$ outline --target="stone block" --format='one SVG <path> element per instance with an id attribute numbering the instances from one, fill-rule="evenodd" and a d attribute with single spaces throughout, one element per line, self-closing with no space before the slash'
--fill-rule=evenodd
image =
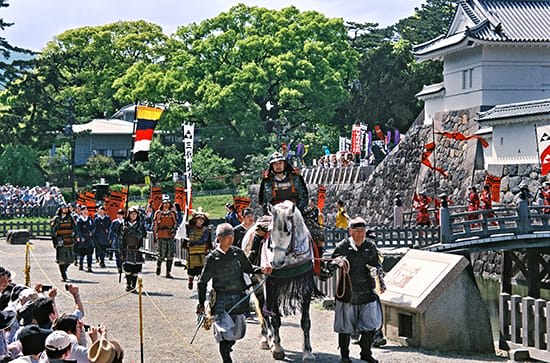
<path id="1" fill-rule="evenodd" d="M 6 237 L 6 242 L 10 244 L 19 245 L 23 245 L 27 243 L 30 239 L 30 232 L 26 229 L 20 229 L 18 230 L 8 230 Z"/>
<path id="2" fill-rule="evenodd" d="M 510 350 L 509 352 L 509 356 L 510 360 L 518 362 L 530 361 L 530 355 L 528 350 L 527 349 L 523 349 L 519 349 Z"/>
<path id="3" fill-rule="evenodd" d="M 448 254 L 414 250 L 410 250 L 386 276 L 387 291 L 380 296 L 385 316 L 385 331 L 388 338 L 400 341 L 404 339 L 406 344 L 430 350 L 443 351 L 495 353 L 488 310 L 480 295 L 479 291 L 466 270 L 469 263 L 464 257 Z"/>

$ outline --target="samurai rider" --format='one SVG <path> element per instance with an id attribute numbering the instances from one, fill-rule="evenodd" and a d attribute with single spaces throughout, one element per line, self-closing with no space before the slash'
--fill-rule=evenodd
<path id="1" fill-rule="evenodd" d="M 264 174 L 260 187 L 259 194 L 259 202 L 263 209 L 264 214 L 268 214 L 268 204 L 274 205 L 287 200 L 294 202 L 303 215 L 308 205 L 308 192 L 306 184 L 298 169 L 293 168 L 287 161 L 282 153 L 276 152 L 270 156 L 268 169 Z"/>
<path id="2" fill-rule="evenodd" d="M 268 204 L 275 205 L 290 199 L 299 209 L 309 230 L 313 237 L 317 250 L 318 256 L 322 256 L 324 248 L 324 234 L 318 220 L 318 208 L 317 213 L 308 206 L 308 191 L 307 186 L 303 178 L 299 173 L 299 169 L 292 167 L 283 154 L 279 152 L 275 152 L 270 156 L 268 169 L 264 174 L 259 191 L 259 202 L 263 209 L 264 215 L 268 215 Z"/>
<path id="3" fill-rule="evenodd" d="M 76 225 L 67 204 L 62 204 L 59 208 L 56 215 L 53 218 L 51 222 L 51 234 L 54 248 L 56 249 L 56 261 L 59 266 L 59 268 L 61 275 L 61 280 L 65 282 L 68 281 L 67 272 L 69 265 L 73 263 L 75 258 L 73 250 L 75 235 L 76 237 Z"/>
<path id="4" fill-rule="evenodd" d="M 166 257 L 166 278 L 174 278 L 171 274 L 171 270 L 176 250 L 175 234 L 178 226 L 176 213 L 173 209 L 169 197 L 164 196 L 160 208 L 155 212 L 153 220 L 153 231 L 158 243 L 158 257 L 156 271 L 158 277 L 161 273 L 161 268 L 162 262 Z"/>
<path id="5" fill-rule="evenodd" d="M 142 266 L 145 261 L 140 249 L 143 245 L 143 240 L 146 234 L 145 227 L 139 216 L 139 211 L 137 205 L 129 208 L 126 218 L 119 233 L 121 244 L 121 256 L 123 268 L 125 272 L 127 284 L 126 287 L 126 291 L 131 291 L 135 289 L 138 276 L 138 273 L 142 271 Z"/>
<path id="6" fill-rule="evenodd" d="M 343 240 L 337 245 L 332 255 L 336 263 L 341 267 L 342 273 L 346 277 L 339 280 L 336 293 L 334 331 L 338 333 L 338 341 L 342 363 L 351 363 L 349 356 L 350 352 L 349 347 L 351 334 L 360 334 L 359 345 L 361 349 L 360 359 L 370 363 L 378 362 L 372 355 L 371 349 L 376 331 L 382 327 L 382 311 L 380 302 L 375 289 L 376 285 L 374 277 L 378 279 L 381 294 L 385 291 L 385 285 L 383 279 L 384 273 L 375 244 L 367 239 L 367 226 L 365 220 L 359 216 L 350 220 L 349 231 L 350 237 Z"/>
<path id="7" fill-rule="evenodd" d="M 224 363 L 232 363 L 231 354 L 234 343 L 245 336 L 246 330 L 245 314 L 249 309 L 249 300 L 245 292 L 247 287 L 243 278 L 243 273 L 255 274 L 262 272 L 269 275 L 272 271 L 271 267 L 261 268 L 250 263 L 241 249 L 232 245 L 234 238 L 233 227 L 227 223 L 221 223 L 216 229 L 218 247 L 208 255 L 198 284 L 198 291 L 199 303 L 197 307 L 197 314 L 204 314 L 204 303 L 206 299 L 207 285 L 212 278 L 213 291 L 210 293 L 215 295 L 214 302 L 211 309 L 214 319 L 213 327 L 215 339 L 219 344 L 219 350 Z"/>

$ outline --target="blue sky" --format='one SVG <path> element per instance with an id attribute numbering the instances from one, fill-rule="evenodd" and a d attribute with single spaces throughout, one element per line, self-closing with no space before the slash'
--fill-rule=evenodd
<path id="1" fill-rule="evenodd" d="M 186 0 L 111 0 L 9 0 L 10 6 L 6 8 L 0 8 L 0 17 L 6 21 L 16 23 L 0 34 L 14 45 L 34 50 L 40 50 L 56 35 L 68 29 L 91 25 L 102 25 L 121 20 L 136 20 L 143 19 L 161 26 L 166 34 L 171 34 L 180 26 L 214 17 L 222 11 L 227 11 L 231 6 L 236 5 L 239 1 L 219 0 L 190 1 Z M 398 20 L 413 14 L 415 7 L 419 7 L 424 1 L 416 0 L 281 0 L 257 1 L 240 1 L 244 4 L 277 9 L 292 5 L 302 10 L 316 10 L 330 17 L 341 17 L 348 21 L 363 22 L 376 22 L 383 26 L 393 24 Z"/>

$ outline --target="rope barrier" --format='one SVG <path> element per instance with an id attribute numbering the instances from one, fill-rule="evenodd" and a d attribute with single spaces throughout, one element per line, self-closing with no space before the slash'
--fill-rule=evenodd
<path id="1" fill-rule="evenodd" d="M 172 329 L 179 339 L 183 341 L 187 341 L 179 332 L 174 326 L 168 318 L 160 309 L 158 306 L 151 297 L 146 290 L 142 290 L 145 295 L 147 296 L 154 307 L 158 312 L 161 316 Z M 204 362 L 206 363 L 207 361 L 203 359 L 200 355 L 192 346 L 193 345 L 189 345 L 190 348 L 192 352 L 199 360 L 199 361 Z"/>
<path id="2" fill-rule="evenodd" d="M 90 305 L 96 305 L 108 303 L 115 301 L 133 293 L 137 289 L 135 288 L 133 289 L 108 299 L 95 301 L 91 300 L 82 300 L 82 304 L 83 303 Z M 46 279 L 52 286 L 56 287 L 58 292 L 70 298 L 73 298 L 73 295 L 60 288 L 51 280 L 38 261 L 30 249 L 30 254 L 38 267 Z"/>

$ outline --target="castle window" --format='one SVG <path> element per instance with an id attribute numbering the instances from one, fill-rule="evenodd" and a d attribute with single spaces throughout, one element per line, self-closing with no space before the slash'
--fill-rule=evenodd
<path id="1" fill-rule="evenodd" d="M 462 71 L 462 89 L 467 89 L 472 88 L 473 84 L 473 68 L 465 70 Z"/>

